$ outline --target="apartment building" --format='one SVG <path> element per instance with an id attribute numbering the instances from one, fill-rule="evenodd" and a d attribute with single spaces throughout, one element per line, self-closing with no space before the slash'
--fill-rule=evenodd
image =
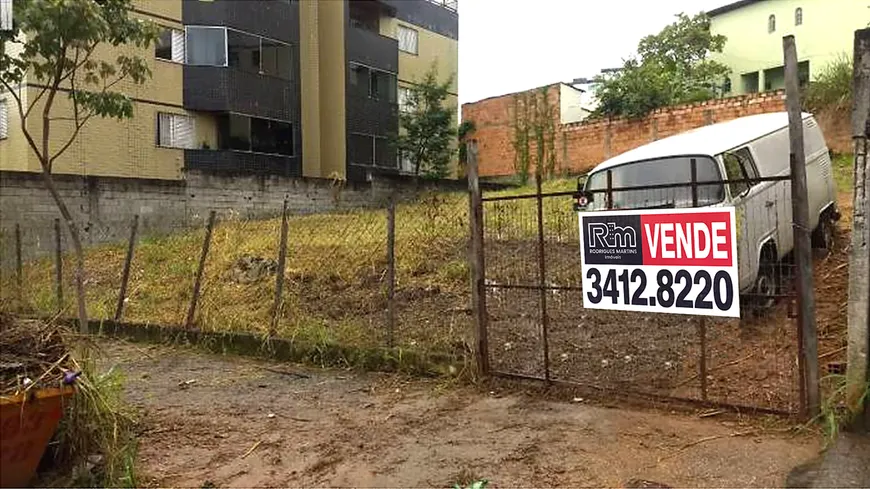
<path id="1" fill-rule="evenodd" d="M 96 118 L 89 121 L 71 148 L 53 164 L 55 173 L 155 179 L 183 179 L 186 170 L 220 173 L 317 177 L 364 181 L 375 173 L 405 173 L 390 139 L 399 131 L 399 106 L 405 92 L 435 64 L 441 79 L 453 76 L 450 105 L 456 106 L 458 59 L 458 15 L 455 0 L 135 0 L 132 14 L 155 22 L 163 28 L 159 43 L 147 51 L 130 47 L 106 48 L 98 55 L 112 57 L 116 48 L 147 58 L 153 77 L 143 85 L 122 84 L 118 88 L 134 100 L 134 117 L 123 121 Z M 21 125 L 8 94 L 0 94 L 0 170 L 39 171 L 39 165 L 21 134 Z M 51 134 L 52 141 L 64 141 L 71 129 L 56 123 Z M 29 79 L 20 89 L 23 98 L 34 97 L 40 86 Z M 71 110 L 65 96 L 55 101 L 61 110 Z M 33 120 L 29 129 L 39 138 L 39 121 Z"/>

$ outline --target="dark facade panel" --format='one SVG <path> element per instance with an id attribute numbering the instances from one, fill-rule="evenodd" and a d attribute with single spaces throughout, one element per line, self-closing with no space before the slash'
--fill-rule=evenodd
<path id="1" fill-rule="evenodd" d="M 360 63 L 375 68 L 394 73 L 398 73 L 398 44 L 397 40 L 360 28 L 347 26 L 346 45 L 348 61 Z"/>
<path id="2" fill-rule="evenodd" d="M 421 27 L 453 39 L 458 40 L 458 16 L 456 12 L 424 0 L 379 0 L 384 4 L 395 10 L 395 18 Z"/>
<path id="3" fill-rule="evenodd" d="M 296 43 L 299 39 L 299 17 L 298 2 L 285 0 L 215 0 L 211 1 L 189 0 L 184 0 L 182 14 L 184 24 L 197 25 L 209 25 L 230 27 L 286 42 Z"/>
<path id="4" fill-rule="evenodd" d="M 346 113 L 347 121 L 347 131 L 382 136 L 389 136 L 397 133 L 399 124 L 398 117 L 398 108 L 396 104 L 373 99 L 348 96 Z"/>
<path id="5" fill-rule="evenodd" d="M 300 120 L 299 89 L 297 82 L 245 72 L 228 67 L 198 66 L 185 65 L 183 69 L 184 86 L 183 93 L 185 108 L 191 110 L 218 112 L 236 112 L 249 115 L 296 122 Z"/>
<path id="6" fill-rule="evenodd" d="M 292 177 L 302 177 L 302 170 L 301 157 L 297 156 L 290 157 L 286 156 L 261 154 L 228 150 L 185 150 L 184 162 L 186 170 L 195 170 L 208 173 L 251 174 L 276 175 Z"/>

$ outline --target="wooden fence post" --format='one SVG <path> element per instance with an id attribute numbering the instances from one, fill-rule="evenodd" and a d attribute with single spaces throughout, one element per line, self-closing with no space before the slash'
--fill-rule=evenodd
<path id="1" fill-rule="evenodd" d="M 847 366 L 847 403 L 851 411 L 857 414 L 856 425 L 864 424 L 864 429 L 870 430 L 870 400 L 865 399 L 862 413 L 861 400 L 870 382 L 870 335 L 868 331 L 870 311 L 870 221 L 870 163 L 868 155 L 868 140 L 870 136 L 870 28 L 854 32 L 852 132 L 854 141 L 854 186 L 852 231 L 849 264 L 848 329 Z"/>
<path id="2" fill-rule="evenodd" d="M 472 292 L 472 307 L 475 323 L 475 353 L 477 361 L 478 373 L 483 376 L 488 375 L 489 371 L 488 324 L 488 317 L 486 307 L 484 244 L 483 236 L 484 232 L 482 197 L 479 185 L 478 166 L 478 148 L 476 139 L 467 141 L 467 161 L 469 196 L 470 254 L 469 260 L 470 264 Z"/>
<path id="3" fill-rule="evenodd" d="M 19 302 L 23 300 L 23 274 L 21 232 L 19 223 L 16 223 L 15 228 L 15 237 L 16 259 L 16 277 L 17 293 Z"/>
<path id="4" fill-rule="evenodd" d="M 798 321 L 800 358 L 803 362 L 802 369 L 806 395 L 806 415 L 815 418 L 820 412 L 820 402 L 818 356 L 818 343 L 815 312 L 814 286 L 807 189 L 806 166 L 803 132 L 803 120 L 801 108 L 796 47 L 794 36 L 790 35 L 783 38 L 785 73 L 786 101 L 789 123 L 791 187 L 791 193 L 793 217 L 794 251 L 797 269 Z"/>
<path id="5" fill-rule="evenodd" d="M 288 231 L 289 226 L 288 219 L 288 201 L 285 197 L 283 204 L 281 229 L 279 241 L 279 248 L 276 275 L 276 283 L 272 319 L 268 337 L 274 337 L 277 333 L 277 326 L 283 307 L 283 290 L 285 271 Z"/>
<path id="6" fill-rule="evenodd" d="M 193 293 L 185 322 L 185 329 L 190 329 L 193 324 L 198 300 L 200 293 L 202 278 L 214 225 L 216 217 L 216 213 L 213 209 L 210 213 L 207 224 L 206 235 L 204 240 L 201 254 L 194 284 Z"/>
<path id="7" fill-rule="evenodd" d="M 139 215 L 134 215 L 131 228 L 127 251 L 123 268 L 120 289 L 114 317 L 114 322 L 120 322 L 122 319 L 124 305 L 126 298 L 128 284 L 131 265 L 133 259 L 138 225 Z"/>
<path id="8" fill-rule="evenodd" d="M 387 344 L 391 349 L 394 345 L 395 327 L 395 287 L 396 283 L 395 272 L 395 235 L 396 213 L 396 202 L 394 196 L 391 196 L 387 208 L 387 278 L 387 301 L 388 327 Z"/>
<path id="9" fill-rule="evenodd" d="M 56 299 L 58 310 L 62 310 L 64 301 L 63 296 L 63 271 L 62 248 L 62 237 L 61 232 L 60 219 L 56 218 L 54 221 L 55 245 L 55 279 Z"/>

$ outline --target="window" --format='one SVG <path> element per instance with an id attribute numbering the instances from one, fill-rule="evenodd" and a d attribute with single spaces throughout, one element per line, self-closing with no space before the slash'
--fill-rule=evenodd
<path id="1" fill-rule="evenodd" d="M 754 185 L 753 181 L 758 178 L 758 173 L 749 149 L 744 147 L 732 152 L 724 153 L 723 158 L 727 181 L 735 180 L 735 182 L 728 183 L 732 198 L 739 196 L 748 191 L 751 186 Z"/>
<path id="2" fill-rule="evenodd" d="M 291 79 L 292 73 L 292 51 L 289 45 L 266 39 L 261 39 L 261 73 L 266 75 L 273 76 L 285 79 Z"/>
<path id="3" fill-rule="evenodd" d="M 613 188 L 655 185 L 682 184 L 691 182 L 691 159 L 696 161 L 696 177 L 698 182 L 717 181 L 721 179 L 717 162 L 711 158 L 681 156 L 628 163 L 614 167 L 610 170 Z M 612 191 L 612 209 L 675 208 L 692 207 L 692 189 L 688 186 L 676 186 L 672 188 L 645 190 Z M 607 207 L 606 194 L 600 191 L 607 188 L 607 171 L 601 171 L 591 174 L 587 181 L 587 190 L 598 190 L 588 210 L 599 210 Z M 724 190 L 721 184 L 698 185 L 698 205 L 703 206 L 721 202 L 724 197 Z"/>
<path id="4" fill-rule="evenodd" d="M 411 93 L 412 89 L 407 87 L 398 87 L 398 98 L 399 110 L 403 112 L 409 112 L 411 109 L 410 105 L 411 101 Z"/>
<path id="5" fill-rule="evenodd" d="M 180 63 L 184 63 L 185 49 L 185 37 L 184 32 L 176 29 L 171 29 L 167 28 L 161 32 L 155 46 L 155 57 L 161 59 Z"/>
<path id="6" fill-rule="evenodd" d="M 186 29 L 186 42 L 187 48 L 186 59 L 186 63 L 192 65 L 221 66 L 227 66 L 227 32 L 225 28 L 217 27 L 187 26 Z"/>
<path id="7" fill-rule="evenodd" d="M 188 149 L 194 149 L 195 122 L 194 118 L 186 115 L 163 113 L 158 113 L 157 126 L 157 145 L 162 147 Z"/>
<path id="8" fill-rule="evenodd" d="M 396 103 L 396 93 L 397 85 L 395 76 L 386 72 L 375 70 L 371 70 L 371 74 L 370 97 L 375 99 L 392 103 Z"/>
<path id="9" fill-rule="evenodd" d="M 416 55 L 418 52 L 418 31 L 416 30 L 399 25 L 397 33 L 398 35 L 398 49 L 404 52 Z"/>
<path id="10" fill-rule="evenodd" d="M 351 164 L 367 166 L 374 166 L 394 168 L 398 167 L 398 159 L 395 147 L 386 136 L 376 136 L 368 134 L 354 133 L 349 133 L 347 142 L 349 158 Z"/>
<path id="11" fill-rule="evenodd" d="M 278 121 L 258 118 L 251 118 L 251 150 L 255 152 L 286 155 L 293 155 L 293 140 L 292 127 L 289 122 Z"/>
<path id="12" fill-rule="evenodd" d="M 392 103 L 396 103 L 397 95 L 397 80 L 394 74 L 351 63 L 349 73 L 349 93 L 354 96 L 360 98 L 367 97 Z"/>
<path id="13" fill-rule="evenodd" d="M 256 36 L 233 30 L 227 30 L 227 66 L 235 68 L 241 71 L 252 73 L 260 73 L 260 38 Z"/>
<path id="14" fill-rule="evenodd" d="M 0 139 L 6 139 L 8 136 L 8 106 L 6 100 L 0 100 Z"/>
<path id="15" fill-rule="evenodd" d="M 294 152 L 292 123 L 236 114 L 230 114 L 219 120 L 219 148 L 241 151 L 292 156 Z"/>
<path id="16" fill-rule="evenodd" d="M 803 19 L 803 15 L 802 8 L 799 7 L 795 9 L 795 25 L 797 26 L 802 25 Z"/>
<path id="17" fill-rule="evenodd" d="M 775 15 L 771 14 L 768 19 L 768 33 L 772 33 L 776 31 L 776 22 Z"/>

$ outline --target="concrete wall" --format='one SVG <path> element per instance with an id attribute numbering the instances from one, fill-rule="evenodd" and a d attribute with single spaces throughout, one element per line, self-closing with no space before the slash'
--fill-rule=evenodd
<path id="1" fill-rule="evenodd" d="M 608 158 L 655 140 L 705 125 L 750 115 L 784 110 L 784 95 L 782 91 L 740 96 L 659 109 L 640 119 L 595 120 L 559 125 L 559 110 L 554 111 L 557 130 L 555 141 L 557 159 L 556 168 L 570 174 L 583 173 Z M 514 93 L 463 105 L 462 111 L 463 119 L 474 121 L 476 128 L 473 138 L 478 139 L 480 176 L 506 176 L 514 174 L 514 151 L 512 143 L 514 136 Z M 839 114 L 818 114 L 818 119 L 830 149 L 842 153 L 852 152 L 847 116 Z M 551 102 L 554 93 L 558 96 L 559 91 L 551 88 Z M 556 98 L 553 103 L 560 104 Z"/>
<path id="2" fill-rule="evenodd" d="M 810 79 L 813 80 L 824 67 L 839 56 L 851 54 L 854 31 L 866 27 L 870 21 L 870 9 L 867 1 L 855 0 L 770 0 L 754 3 L 711 17 L 711 33 L 725 35 L 727 40 L 722 53 L 713 53 L 712 58 L 727 65 L 731 70 L 732 93 L 739 94 L 748 92 L 741 80 L 741 74 L 753 72 L 764 72 L 762 71 L 783 66 L 782 37 L 791 34 L 795 36 L 799 61 L 809 61 Z M 770 15 L 774 15 L 776 20 L 776 31 L 768 33 L 768 20 Z M 802 8 L 803 20 L 801 25 L 795 25 L 795 8 Z M 759 90 L 764 90 L 764 80 L 760 79 Z"/>
<path id="3" fill-rule="evenodd" d="M 345 184 L 335 180 L 260 176 L 218 176 L 189 171 L 184 180 L 134 179 L 111 177 L 55 175 L 58 189 L 77 221 L 83 224 L 83 241 L 88 245 L 127 240 L 132 216 L 140 214 L 140 236 L 145 237 L 202 226 L 210 210 L 216 210 L 220 218 L 232 215 L 247 218 L 265 218 L 280 215 L 284 199 L 288 198 L 291 212 L 295 214 L 317 213 L 344 208 L 382 206 L 390 195 L 409 199 L 429 187 L 406 178 L 375 177 L 371 183 Z M 10 268 L 14 262 L 14 227 L 19 224 L 23 233 L 22 246 L 25 259 L 30 259 L 50 253 L 53 248 L 53 224 L 59 214 L 39 175 L 35 173 L 0 171 L 0 268 Z M 468 184 L 463 182 L 441 183 L 439 188 L 461 190 Z"/>

